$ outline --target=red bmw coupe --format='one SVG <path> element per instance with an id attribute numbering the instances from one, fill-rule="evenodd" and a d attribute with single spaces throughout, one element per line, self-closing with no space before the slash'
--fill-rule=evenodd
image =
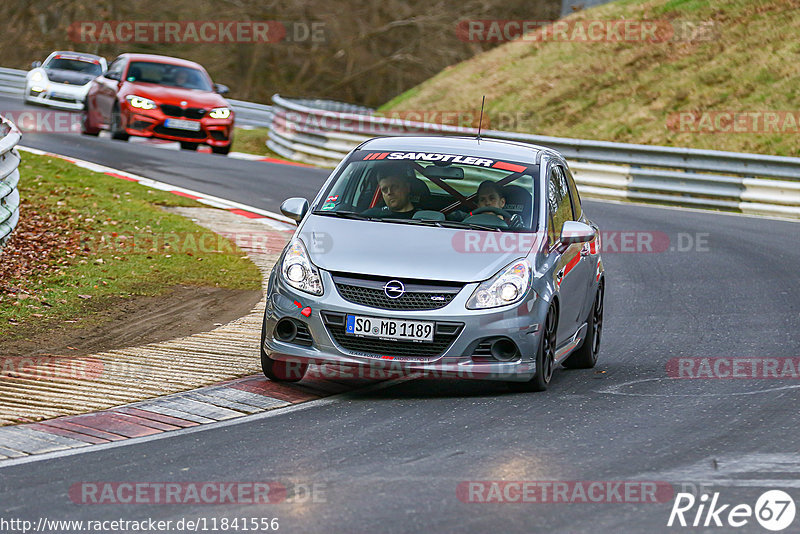
<path id="1" fill-rule="evenodd" d="M 202 66 L 194 62 L 165 56 L 142 54 L 122 54 L 112 62 L 107 71 L 93 81 L 87 95 L 82 118 L 82 134 L 98 135 L 101 129 L 109 129 L 113 139 L 127 140 L 130 136 L 151 137 L 180 142 L 182 149 L 194 150 L 201 144 L 209 145 L 214 153 L 228 154 L 232 141 L 234 122 L 234 112 L 222 95 L 229 90 L 223 85 L 214 83 Z"/>

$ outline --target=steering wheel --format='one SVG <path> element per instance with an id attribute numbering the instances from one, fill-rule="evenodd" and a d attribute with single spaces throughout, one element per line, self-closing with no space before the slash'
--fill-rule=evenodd
<path id="1" fill-rule="evenodd" d="M 484 206 L 486 207 L 479 208 L 471 212 L 472 216 L 484 213 L 492 213 L 496 215 L 500 215 L 506 223 L 510 223 L 513 216 L 511 213 L 501 208 L 490 206 Z"/>

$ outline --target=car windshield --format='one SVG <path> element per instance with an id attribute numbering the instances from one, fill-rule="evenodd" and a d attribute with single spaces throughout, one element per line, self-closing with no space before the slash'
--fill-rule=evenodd
<path id="1" fill-rule="evenodd" d="M 102 72 L 101 64 L 88 59 L 71 59 L 56 57 L 52 59 L 45 65 L 45 69 L 52 70 L 66 70 L 99 76 Z"/>
<path id="2" fill-rule="evenodd" d="M 537 203 L 533 201 L 534 180 L 539 168 L 534 164 L 500 161 L 483 157 L 453 154 L 407 152 L 382 152 L 359 151 L 354 153 L 332 182 L 313 210 L 316 215 L 373 221 L 458 228 L 524 232 L 535 231 L 535 211 Z"/>
<path id="3" fill-rule="evenodd" d="M 142 82 L 168 86 L 207 91 L 212 91 L 211 82 L 203 72 L 197 69 L 163 63 L 151 62 L 132 62 L 127 70 L 126 82 Z"/>

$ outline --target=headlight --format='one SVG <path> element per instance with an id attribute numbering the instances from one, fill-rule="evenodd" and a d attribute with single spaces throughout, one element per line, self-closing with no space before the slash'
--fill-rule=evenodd
<path id="1" fill-rule="evenodd" d="M 281 271 L 284 281 L 292 287 L 301 291 L 315 295 L 323 295 L 323 289 L 318 269 L 310 262 L 308 255 L 302 241 L 298 239 L 291 242 L 283 259 L 281 267 Z"/>
<path id="2" fill-rule="evenodd" d="M 231 109 L 226 107 L 222 107 L 220 108 L 215 108 L 210 111 L 209 117 L 215 119 L 225 119 L 231 116 Z"/>
<path id="3" fill-rule="evenodd" d="M 468 309 L 484 309 L 508 305 L 520 301 L 526 294 L 531 277 L 531 266 L 527 259 L 521 259 L 502 269 L 490 279 L 481 283 L 475 290 L 466 305 Z"/>
<path id="4" fill-rule="evenodd" d="M 149 99 L 142 97 L 134 95 L 130 95 L 125 98 L 131 107 L 140 109 L 147 110 L 155 109 L 157 106 L 155 102 Z"/>
<path id="5" fill-rule="evenodd" d="M 32 74 L 31 79 L 31 80 L 36 82 L 45 80 L 46 78 L 44 74 L 41 71 L 37 71 Z"/>

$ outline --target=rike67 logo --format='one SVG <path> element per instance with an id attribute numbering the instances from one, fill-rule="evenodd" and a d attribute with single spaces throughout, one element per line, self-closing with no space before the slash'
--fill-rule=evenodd
<path id="1" fill-rule="evenodd" d="M 753 518 L 762 527 L 771 531 L 783 531 L 793 523 L 796 513 L 796 506 L 792 497 L 783 490 L 768 490 L 756 499 L 755 506 L 743 503 L 738 504 L 724 503 L 720 498 L 720 493 L 704 494 L 697 498 L 691 493 L 678 492 L 666 526 L 697 527 L 719 527 L 738 528 L 753 524 Z"/>

